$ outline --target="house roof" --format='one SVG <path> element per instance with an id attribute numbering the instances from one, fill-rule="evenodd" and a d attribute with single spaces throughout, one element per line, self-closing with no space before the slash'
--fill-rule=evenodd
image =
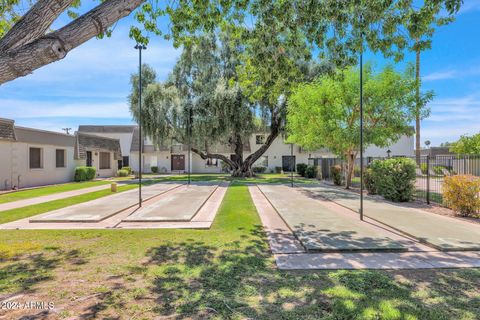
<path id="1" fill-rule="evenodd" d="M 3 140 L 8 140 L 12 141 L 16 140 L 15 132 L 14 127 L 14 120 L 0 118 L 0 139 Z"/>
<path id="2" fill-rule="evenodd" d="M 108 138 L 95 135 L 86 134 L 81 132 L 76 132 L 74 159 L 86 159 L 86 151 L 94 150 L 97 151 L 105 151 L 114 152 L 114 160 L 121 160 L 122 156 L 120 142 L 118 139 Z"/>
<path id="3" fill-rule="evenodd" d="M 24 127 L 15 126 L 14 129 L 15 133 L 16 141 L 34 144 L 44 144 L 58 146 L 69 147 L 73 147 L 75 143 L 75 136 L 57 132 L 56 132 Z"/>
<path id="4" fill-rule="evenodd" d="M 77 132 L 96 133 L 131 133 L 138 127 L 135 125 L 80 125 Z"/>

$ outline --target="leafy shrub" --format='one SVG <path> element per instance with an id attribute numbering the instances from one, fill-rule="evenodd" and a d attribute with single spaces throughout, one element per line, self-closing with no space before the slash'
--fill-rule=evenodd
<path id="1" fill-rule="evenodd" d="M 158 173 L 158 167 L 156 166 L 151 166 L 151 169 L 152 173 Z"/>
<path id="2" fill-rule="evenodd" d="M 75 168 L 74 181 L 78 182 L 85 181 L 93 180 L 96 176 L 96 169 L 93 167 L 81 166 Z"/>
<path id="3" fill-rule="evenodd" d="M 131 172 L 133 172 L 131 167 L 127 166 L 125 166 L 121 168 L 123 169 L 121 170 L 125 170 L 127 171 L 129 175 L 133 173 Z"/>
<path id="4" fill-rule="evenodd" d="M 279 174 L 280 173 L 282 172 L 282 167 L 275 167 L 275 173 Z"/>
<path id="5" fill-rule="evenodd" d="M 423 174 L 427 174 L 428 168 L 427 164 L 425 163 L 421 163 L 420 166 L 421 171 Z"/>
<path id="6" fill-rule="evenodd" d="M 392 159 L 380 160 L 374 160 L 370 165 L 373 181 L 375 185 L 375 191 L 386 199 L 393 201 L 400 202 L 409 201 L 413 199 L 415 188 L 414 184 L 416 177 L 416 164 L 414 160 L 407 158 L 390 158 Z"/>
<path id="7" fill-rule="evenodd" d="M 308 168 L 308 165 L 304 163 L 298 163 L 296 166 L 296 168 L 297 172 L 300 176 L 305 177 L 307 166 Z"/>
<path id="8" fill-rule="evenodd" d="M 335 165 L 331 167 L 331 174 L 334 184 L 339 186 L 342 185 L 343 180 L 342 171 L 342 167 L 339 165 Z"/>
<path id="9" fill-rule="evenodd" d="M 444 173 L 443 169 L 447 169 L 443 166 L 434 166 L 433 168 L 433 172 L 437 175 L 443 175 L 443 171 Z"/>
<path id="10" fill-rule="evenodd" d="M 480 178 L 469 175 L 457 175 L 453 176 L 446 176 L 443 185 L 443 204 L 455 211 L 458 214 L 462 216 L 470 216 L 480 209 L 480 200 L 479 196 L 480 190 Z"/>
<path id="11" fill-rule="evenodd" d="M 253 172 L 256 173 L 262 173 L 266 172 L 267 168 L 263 166 L 256 166 L 252 168 Z"/>
<path id="12" fill-rule="evenodd" d="M 316 178 L 317 174 L 317 168 L 316 166 L 308 165 L 305 171 L 305 177 L 308 178 Z"/>
<path id="13" fill-rule="evenodd" d="M 125 177 L 129 176 L 129 174 L 128 170 L 121 169 L 117 171 L 117 176 L 120 177 Z"/>
<path id="14" fill-rule="evenodd" d="M 369 194 L 373 195 L 377 194 L 376 185 L 375 181 L 374 172 L 372 168 L 366 168 L 366 169 L 364 172 L 364 185 L 368 193 Z"/>

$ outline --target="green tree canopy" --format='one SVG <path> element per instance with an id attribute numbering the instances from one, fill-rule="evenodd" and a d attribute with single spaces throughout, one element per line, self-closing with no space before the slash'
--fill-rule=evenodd
<path id="1" fill-rule="evenodd" d="M 330 76 L 324 76 L 311 83 L 303 84 L 296 88 L 289 99 L 287 119 L 287 126 L 290 142 L 296 143 L 307 149 L 314 150 L 322 147 L 326 147 L 339 156 L 347 159 L 347 188 L 350 184 L 354 161 L 360 151 L 359 138 L 360 98 L 359 89 L 360 83 L 357 68 L 351 67 Z M 390 65 L 378 73 L 368 64 L 364 70 L 364 146 L 374 145 L 380 147 L 385 147 L 396 141 L 404 134 L 413 134 L 410 124 L 414 118 L 415 112 L 414 102 L 415 96 L 415 84 L 413 74 L 413 70 L 410 66 L 405 73 L 398 73 Z"/>
<path id="2" fill-rule="evenodd" d="M 480 154 L 480 133 L 469 136 L 467 135 L 460 136 L 462 137 L 459 140 L 455 142 L 450 144 L 451 148 L 449 150 L 458 154 L 473 154 L 477 155 Z"/>
<path id="3" fill-rule="evenodd" d="M 194 44 L 185 47 L 181 55 L 167 81 L 163 82 L 157 82 L 155 72 L 150 67 L 146 66 L 142 69 L 144 91 L 142 112 L 143 126 L 147 135 L 153 139 L 158 145 L 169 144 L 171 140 L 192 146 L 191 150 L 205 159 L 210 158 L 220 159 L 230 165 L 235 175 L 242 176 L 251 174 L 251 168 L 242 171 L 244 145 L 254 130 L 256 123 L 254 106 L 244 95 L 242 90 L 236 81 L 237 51 L 230 47 L 233 43 L 225 33 L 217 37 L 210 33 Z M 132 113 L 135 119 L 139 120 L 138 99 L 138 75 L 132 75 L 132 93 L 129 98 Z M 233 160 L 229 156 L 230 152 L 236 155 Z"/>

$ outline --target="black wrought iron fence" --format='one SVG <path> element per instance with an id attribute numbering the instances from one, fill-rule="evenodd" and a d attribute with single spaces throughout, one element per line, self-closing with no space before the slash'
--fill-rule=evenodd
<path id="1" fill-rule="evenodd" d="M 480 176 L 480 155 L 437 155 L 435 156 L 422 156 L 418 159 L 415 157 L 407 156 L 417 162 L 415 183 L 416 191 L 415 196 L 417 200 L 429 203 L 435 203 L 442 204 L 443 200 L 442 195 L 442 187 L 446 176 L 461 175 L 467 175 Z M 340 165 L 345 170 L 346 163 L 343 159 L 337 158 L 318 158 L 314 159 L 310 159 L 309 163 L 319 167 L 322 179 L 328 180 L 332 180 L 331 169 L 333 165 Z M 354 176 L 352 182 L 352 186 L 359 186 L 360 182 L 360 159 L 356 159 L 354 172 Z M 364 166 L 367 167 L 370 163 L 376 159 L 384 160 L 387 157 L 364 157 Z"/>

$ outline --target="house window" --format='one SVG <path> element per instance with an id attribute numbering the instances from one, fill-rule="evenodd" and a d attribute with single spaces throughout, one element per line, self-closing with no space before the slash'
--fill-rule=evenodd
<path id="1" fill-rule="evenodd" d="M 128 167 L 129 165 L 129 156 L 123 156 L 122 159 L 122 164 L 124 167 Z"/>
<path id="2" fill-rule="evenodd" d="M 66 167 L 65 158 L 65 153 L 66 153 L 64 149 L 56 149 L 56 168 L 62 168 Z"/>
<path id="3" fill-rule="evenodd" d="M 29 150 L 29 159 L 30 169 L 39 169 L 43 167 L 42 158 L 42 150 L 41 148 L 37 148 L 31 147 Z"/>
<path id="4" fill-rule="evenodd" d="M 263 145 L 265 142 L 265 136 L 263 135 L 256 135 L 256 144 L 259 145 Z"/>
<path id="5" fill-rule="evenodd" d="M 110 153 L 108 152 L 100 152 L 100 169 L 109 169 L 111 168 L 110 161 Z"/>
<path id="6" fill-rule="evenodd" d="M 218 165 L 218 159 L 214 158 L 207 158 L 206 162 L 206 166 L 211 167 L 217 167 Z"/>
<path id="7" fill-rule="evenodd" d="M 267 169 L 268 165 L 268 156 L 262 156 L 256 161 L 256 164 L 257 166 L 266 167 Z"/>

